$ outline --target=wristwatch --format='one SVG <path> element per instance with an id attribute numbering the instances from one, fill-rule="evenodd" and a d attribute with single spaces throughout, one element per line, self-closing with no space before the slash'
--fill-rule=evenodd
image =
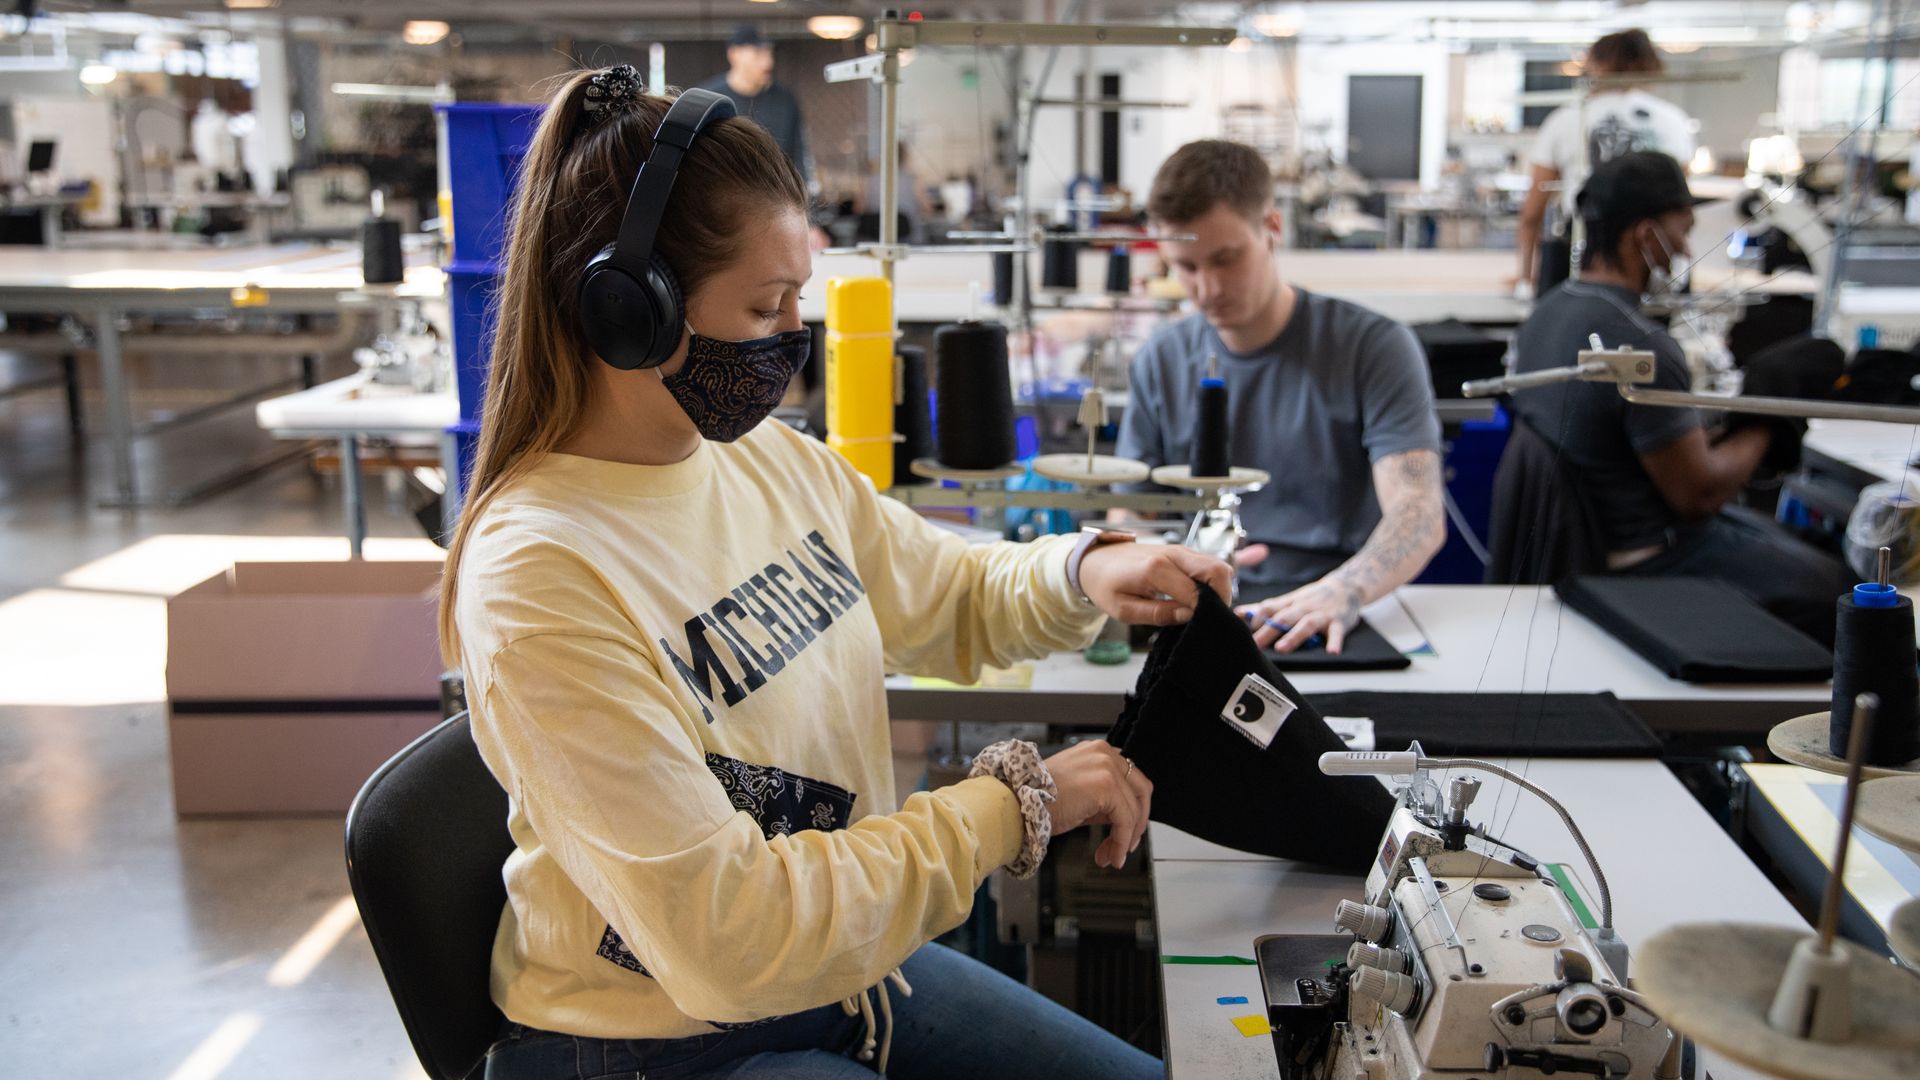
<path id="1" fill-rule="evenodd" d="M 1070 585 L 1089 605 L 1091 601 L 1080 581 L 1080 567 L 1085 554 L 1094 547 L 1108 543 L 1131 542 L 1136 540 L 1135 534 L 1129 531 L 1105 529 L 1095 526 L 1084 526 L 1067 561 L 1067 574 Z"/>

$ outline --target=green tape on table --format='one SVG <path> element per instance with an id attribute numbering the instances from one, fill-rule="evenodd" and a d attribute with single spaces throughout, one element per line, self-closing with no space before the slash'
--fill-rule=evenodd
<path id="1" fill-rule="evenodd" d="M 1217 956 L 1175 955 L 1163 955 L 1160 960 L 1164 964 L 1204 965 L 1255 966 L 1257 962 L 1252 958 L 1222 955 Z"/>

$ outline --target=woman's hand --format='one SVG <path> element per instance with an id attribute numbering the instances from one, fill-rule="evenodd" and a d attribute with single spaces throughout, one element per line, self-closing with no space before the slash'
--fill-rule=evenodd
<path id="1" fill-rule="evenodd" d="M 1095 852 L 1095 862 L 1102 867 L 1122 868 L 1129 853 L 1136 849 L 1147 828 L 1152 783 L 1108 742 L 1092 739 L 1070 747 L 1045 760 L 1058 792 L 1050 808 L 1053 837 L 1090 823 L 1111 825 L 1110 835 Z"/>
<path id="2" fill-rule="evenodd" d="M 1224 600 L 1231 600 L 1231 571 L 1227 563 L 1176 544 L 1111 543 L 1090 547 L 1082 557 L 1079 569 L 1080 586 L 1095 605 L 1117 620 L 1127 624 L 1166 625 L 1188 622 L 1192 617 L 1199 598 L 1196 577 L 1212 589 Z"/>

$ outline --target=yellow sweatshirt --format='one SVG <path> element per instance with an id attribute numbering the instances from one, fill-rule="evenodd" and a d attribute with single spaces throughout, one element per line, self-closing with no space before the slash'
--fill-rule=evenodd
<path id="1" fill-rule="evenodd" d="M 886 497 L 825 446 L 770 421 L 734 444 L 705 443 L 681 464 L 646 468 L 553 454 L 484 508 L 459 567 L 456 616 L 476 743 L 509 795 L 515 850 L 504 867 L 508 896 L 493 954 L 492 995 L 509 1019 L 539 1028 L 604 1038 L 679 1037 L 834 1003 L 871 987 L 928 940 L 964 920 L 979 882 L 1018 853 L 1021 825 L 1014 797 L 1001 782 L 983 777 L 912 797 L 896 811 L 883 676 L 890 671 L 973 680 L 984 666 L 1086 645 L 1101 618 L 1066 580 L 1067 538 L 971 547 Z"/>

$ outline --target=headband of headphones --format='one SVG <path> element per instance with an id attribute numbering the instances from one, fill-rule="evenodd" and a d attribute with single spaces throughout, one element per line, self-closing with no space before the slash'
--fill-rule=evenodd
<path id="1" fill-rule="evenodd" d="M 636 177 L 611 254 L 610 263 L 633 272 L 644 266 L 653 250 L 656 234 L 683 158 L 700 132 L 713 122 L 736 115 L 733 100 L 716 92 L 693 88 L 682 92 L 672 105 L 655 134 L 652 151 Z"/>

